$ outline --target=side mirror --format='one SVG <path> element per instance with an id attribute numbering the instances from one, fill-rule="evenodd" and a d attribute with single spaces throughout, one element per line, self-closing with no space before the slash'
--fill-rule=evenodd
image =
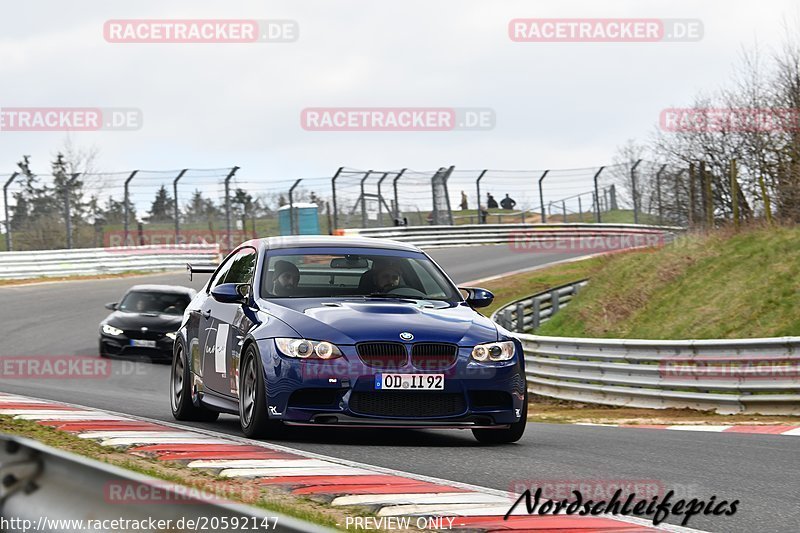
<path id="1" fill-rule="evenodd" d="M 466 303 L 473 308 L 481 308 L 489 306 L 493 301 L 494 297 L 493 293 L 485 289 L 479 288 L 465 287 L 460 289 L 467 292 Z"/>
<path id="2" fill-rule="evenodd" d="M 110 310 L 114 311 L 118 309 L 118 303 L 115 302 L 105 303 L 105 308 Z"/>
<path id="3" fill-rule="evenodd" d="M 250 290 L 250 284 L 223 283 L 215 287 L 211 290 L 211 294 L 214 299 L 222 303 L 231 303 L 246 304 Z"/>

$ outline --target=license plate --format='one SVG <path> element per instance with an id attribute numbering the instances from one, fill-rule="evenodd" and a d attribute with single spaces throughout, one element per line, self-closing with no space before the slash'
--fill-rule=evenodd
<path id="1" fill-rule="evenodd" d="M 375 375 L 375 390 L 444 390 L 444 374 L 393 374 L 384 373 Z"/>
<path id="2" fill-rule="evenodd" d="M 150 340 L 130 339 L 130 345 L 133 346 L 139 347 L 156 348 L 156 340 Z"/>

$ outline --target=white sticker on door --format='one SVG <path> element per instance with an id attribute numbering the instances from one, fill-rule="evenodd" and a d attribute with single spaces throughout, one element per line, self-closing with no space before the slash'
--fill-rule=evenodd
<path id="1" fill-rule="evenodd" d="M 219 324 L 217 330 L 215 349 L 215 372 L 224 375 L 226 372 L 226 352 L 229 330 L 229 324 Z"/>

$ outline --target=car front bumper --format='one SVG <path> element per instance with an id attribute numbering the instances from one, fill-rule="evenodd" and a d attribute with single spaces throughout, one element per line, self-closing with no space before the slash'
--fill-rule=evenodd
<path id="1" fill-rule="evenodd" d="M 444 373 L 444 391 L 375 390 L 375 377 L 381 370 L 367 367 L 361 363 L 352 346 L 340 347 L 345 357 L 327 361 L 295 360 L 278 354 L 272 341 L 260 341 L 259 346 L 265 373 L 268 407 L 271 419 L 278 419 L 290 425 L 303 425 L 349 427 L 481 428 L 488 427 L 505 427 L 520 420 L 525 394 L 524 366 L 518 354 L 508 362 L 484 364 L 470 360 L 470 348 L 460 348 L 456 364 L 449 368 L 435 371 L 421 371 L 410 366 L 393 369 L 391 373 Z"/>

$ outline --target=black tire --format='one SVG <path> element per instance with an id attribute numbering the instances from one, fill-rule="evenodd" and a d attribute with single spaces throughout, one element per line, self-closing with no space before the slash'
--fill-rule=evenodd
<path id="1" fill-rule="evenodd" d="M 247 437 L 257 439 L 275 436 L 282 426 L 281 421 L 269 420 L 263 369 L 259 355 L 254 345 L 249 344 L 241 363 L 239 391 L 240 391 L 239 406 L 240 424 L 243 432 Z"/>
<path id="2" fill-rule="evenodd" d="M 504 444 L 516 442 L 522 437 L 525 431 L 527 421 L 528 403 L 528 395 L 526 390 L 520 421 L 511 424 L 509 428 L 503 429 L 473 429 L 472 432 L 475 438 L 482 444 Z"/>
<path id="3" fill-rule="evenodd" d="M 192 386 L 191 373 L 182 342 L 176 342 L 173 357 L 170 376 L 170 403 L 173 416 L 176 420 L 185 421 L 197 421 L 212 422 L 218 419 L 220 413 L 201 406 L 194 405 L 192 397 Z"/>

